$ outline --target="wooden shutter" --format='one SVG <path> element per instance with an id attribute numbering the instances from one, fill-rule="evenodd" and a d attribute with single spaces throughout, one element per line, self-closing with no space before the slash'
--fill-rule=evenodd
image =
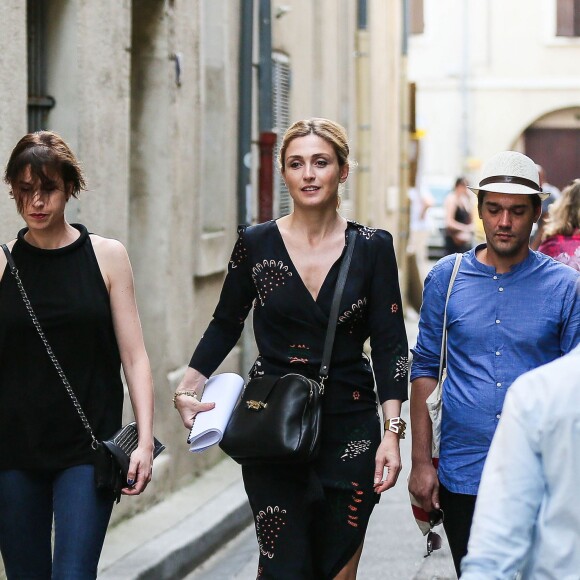
<path id="1" fill-rule="evenodd" d="M 557 0 L 556 4 L 557 16 L 557 26 L 556 35 L 558 36 L 571 37 L 580 36 L 580 0 Z"/>
<path id="2" fill-rule="evenodd" d="M 409 4 L 409 34 L 424 34 L 424 0 L 408 0 Z"/>
<path id="3" fill-rule="evenodd" d="M 45 0 L 27 0 L 27 47 L 28 61 L 27 65 L 28 79 L 28 131 L 32 132 L 47 129 L 48 112 L 55 104 L 54 98 L 46 94 L 47 90 L 47 39 L 47 6 Z"/>
<path id="4" fill-rule="evenodd" d="M 272 56 L 272 85 L 273 93 L 272 97 L 273 103 L 273 129 L 277 134 L 277 140 L 275 148 L 274 187 L 274 217 L 280 217 L 291 212 L 292 208 L 292 201 L 287 188 L 280 175 L 277 163 L 277 154 L 280 148 L 283 136 L 290 124 L 290 90 L 291 70 L 288 56 L 281 53 L 274 52 Z"/>

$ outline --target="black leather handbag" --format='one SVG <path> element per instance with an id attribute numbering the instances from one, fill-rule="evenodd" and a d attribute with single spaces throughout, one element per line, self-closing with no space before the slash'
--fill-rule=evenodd
<path id="1" fill-rule="evenodd" d="M 11 253 L 6 244 L 1 245 L 5 255 L 11 272 L 15 279 L 24 304 L 52 362 L 86 430 L 92 441 L 91 448 L 95 451 L 94 462 L 95 469 L 94 474 L 95 484 L 98 489 L 105 490 L 112 493 L 118 504 L 121 494 L 121 489 L 126 486 L 131 453 L 136 449 L 138 442 L 138 430 L 135 422 L 130 423 L 123 427 L 109 439 L 102 442 L 97 440 L 85 414 L 64 372 L 44 334 L 30 301 L 24 288 Z M 154 437 L 154 458 L 158 456 L 166 447 Z"/>
<path id="2" fill-rule="evenodd" d="M 270 463 L 295 463 L 308 462 L 316 457 L 320 445 L 321 405 L 325 381 L 328 375 L 341 298 L 348 273 L 357 235 L 356 230 L 351 230 L 347 247 L 339 273 L 331 307 L 318 381 L 299 374 L 291 373 L 282 376 L 270 375 L 258 376 L 250 379 L 244 388 L 240 400 L 233 412 L 219 446 L 233 459 L 240 464 L 247 465 Z"/>

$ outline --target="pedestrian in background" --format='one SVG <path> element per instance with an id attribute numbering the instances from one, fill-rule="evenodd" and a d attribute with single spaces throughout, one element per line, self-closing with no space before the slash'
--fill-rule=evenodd
<path id="1" fill-rule="evenodd" d="M 426 276 L 428 269 L 428 240 L 431 229 L 431 225 L 428 215 L 428 211 L 435 203 L 433 196 L 428 188 L 419 184 L 414 187 L 410 187 L 408 192 L 410 203 L 410 234 L 407 252 L 415 256 L 416 263 L 422 279 Z"/>
<path id="2" fill-rule="evenodd" d="M 501 580 L 518 577 L 523 580 L 544 579 L 558 580 L 578 578 L 580 574 L 580 508 L 577 501 L 580 470 L 580 346 L 573 351 L 559 359 L 523 375 L 515 381 L 507 395 L 502 415 L 487 458 L 477 499 L 468 553 L 462 563 L 462 577 L 466 580 Z"/>
<path id="3" fill-rule="evenodd" d="M 67 223 L 64 212 L 68 201 L 86 187 L 80 165 L 66 143 L 56 133 L 43 131 L 23 136 L 12 152 L 4 174 L 19 213 L 27 224 L 8 245 L 24 287 L 41 326 L 98 440 L 108 439 L 120 428 L 124 393 L 120 372 L 122 364 L 139 430 L 138 446 L 131 456 L 127 485 L 121 492 L 130 496 L 140 494 L 150 482 L 153 450 L 153 397 L 152 378 L 136 305 L 131 268 L 125 248 L 120 242 L 89 233 L 84 225 Z M 95 488 L 93 462 L 96 456 L 92 442 L 31 320 L 4 254 L 0 252 L 0 549 L 8 579 L 41 578 L 96 578 L 97 566 L 114 500 L 114 493 Z M 54 522 L 54 549 L 50 544 Z"/>
<path id="4" fill-rule="evenodd" d="M 494 156 L 484 165 L 479 186 L 470 188 L 478 194 L 478 211 L 484 226 L 486 242 L 465 253 L 447 306 L 447 375 L 442 390 L 442 417 L 439 467 L 436 471 L 431 460 L 432 425 L 425 402 L 437 384 L 446 294 L 455 258 L 449 255 L 438 262 L 427 276 L 411 373 L 412 466 L 408 487 L 425 511 L 443 509 L 444 523 L 456 570 L 459 575 L 461 558 L 466 554 L 472 517 L 484 462 L 501 413 L 506 392 L 517 377 L 529 370 L 558 358 L 573 349 L 580 341 L 580 297 L 578 293 L 578 273 L 541 253 L 529 250 L 529 238 L 533 223 L 540 217 L 542 193 L 537 168 L 530 157 L 507 150 Z"/>
<path id="5" fill-rule="evenodd" d="M 454 188 L 446 197 L 444 201 L 446 234 L 445 232 L 445 255 L 453 254 L 458 252 L 461 253 L 471 250 L 474 230 L 473 219 L 473 207 L 472 194 L 468 191 L 466 179 L 462 177 L 457 177 Z"/>
<path id="6" fill-rule="evenodd" d="M 551 206 L 549 215 L 543 231 L 542 242 L 539 247 L 540 251 L 573 268 L 580 271 L 580 179 L 576 179 L 563 190 L 559 199 Z"/>
<path id="7" fill-rule="evenodd" d="M 537 224 L 536 230 L 532 232 L 530 247 L 536 251 L 544 238 L 544 228 L 549 215 L 550 208 L 561 196 L 560 190 L 555 186 L 546 181 L 546 174 L 544 168 L 538 164 L 537 167 L 540 178 L 540 185 L 543 191 L 547 196 L 542 202 L 542 212 Z"/>
<path id="8" fill-rule="evenodd" d="M 340 307 L 333 352 L 323 398 L 321 449 L 312 463 L 242 466 L 242 475 L 254 517 L 260 553 L 258 577 L 266 579 L 355 579 L 368 521 L 381 493 L 395 485 L 401 468 L 399 437 L 404 431 L 404 423 L 400 417 L 401 405 L 407 397 L 408 353 L 392 234 L 348 221 L 338 213 L 339 188 L 349 174 L 349 147 L 344 129 L 331 120 L 316 118 L 294 123 L 285 134 L 279 154 L 280 171 L 294 202 L 293 212 L 279 219 L 241 229 L 229 265 L 228 272 L 214 317 L 194 353 L 175 399 L 185 427 L 189 429 L 196 414 L 212 408 L 213 404 L 197 402 L 205 382 L 237 342 L 248 314 L 254 307 L 254 332 L 259 352 L 250 376 L 298 373 L 315 378 L 319 370 L 333 293 L 348 238 L 357 237 Z M 387 430 L 382 433 L 378 414 L 375 380 Z M 364 343 L 370 336 L 373 367 L 364 352 Z"/>

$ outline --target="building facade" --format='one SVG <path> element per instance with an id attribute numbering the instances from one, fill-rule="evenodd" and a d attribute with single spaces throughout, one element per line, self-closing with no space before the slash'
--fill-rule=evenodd
<path id="1" fill-rule="evenodd" d="M 428 183 L 449 180 L 449 189 L 454 177 L 464 173 L 477 180 L 479 167 L 484 160 L 499 150 L 514 149 L 526 153 L 545 167 L 548 180 L 560 188 L 580 173 L 580 83 L 577 73 L 577 63 L 580 56 L 580 5 L 572 0 L 542 0 L 537 2 L 489 0 L 474 3 L 457 0 L 411 0 L 416 11 L 410 39 L 409 77 L 417 83 L 417 122 L 423 130 L 424 176 Z"/>
<path id="2" fill-rule="evenodd" d="M 293 120 L 322 115 L 342 122 L 350 135 L 356 167 L 342 196 L 346 216 L 392 231 L 399 248 L 405 191 L 401 184 L 403 61 L 401 52 L 403 4 L 400 0 L 289 0 L 283 3 L 254 0 L 6 0 L 2 3 L 0 25 L 0 157 L 4 166 L 15 143 L 27 132 L 46 128 L 61 133 L 83 164 L 89 189 L 67 207 L 68 221 L 84 223 L 92 232 L 119 239 L 127 246 L 134 270 L 137 298 L 156 387 L 155 433 L 169 449 L 156 460 L 155 478 L 144 496 L 123 501 L 113 516 L 119 520 L 187 483 L 223 456 L 218 448 L 196 456 L 187 452 L 184 430 L 170 401 L 195 345 L 211 317 L 220 290 L 238 224 L 259 219 L 261 98 L 272 99 L 272 131 L 277 139 Z M 5 186 L 0 200 L 0 238 L 10 240 L 23 225 Z M 220 369 L 245 373 L 252 354 L 248 337 L 231 353 Z M 243 34 L 250 38 L 250 109 L 241 108 Z M 274 172 L 272 217 L 286 214 L 292 205 Z M 263 12 L 270 14 L 270 51 L 264 64 L 263 57 Z M 240 154 L 239 137 L 244 126 L 250 126 L 249 152 Z M 265 66 L 271 67 L 270 96 L 259 82 Z M 248 178 L 240 189 L 240 172 L 247 170 Z"/>

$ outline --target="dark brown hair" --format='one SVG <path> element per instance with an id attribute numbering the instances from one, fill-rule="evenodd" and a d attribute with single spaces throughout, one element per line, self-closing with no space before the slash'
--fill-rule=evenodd
<path id="1" fill-rule="evenodd" d="M 63 180 L 67 194 L 78 197 L 80 191 L 86 189 L 85 179 L 79 163 L 70 148 L 58 134 L 50 131 L 39 131 L 34 133 L 30 133 L 21 138 L 13 150 L 8 161 L 3 179 L 11 188 L 10 195 L 15 199 L 19 213 L 23 211 L 24 205 L 24 196 L 15 188 L 15 184 L 22 172 L 29 166 L 32 174 L 38 178 L 43 184 L 50 181 L 46 171 L 57 172 Z"/>
<path id="2" fill-rule="evenodd" d="M 539 195 L 535 194 L 512 194 L 515 195 L 527 195 L 531 197 L 532 205 L 534 211 L 541 207 L 542 201 Z M 481 214 L 486 193 L 490 193 L 485 190 L 479 190 L 477 195 L 478 203 L 478 211 L 481 216 Z"/>
<path id="3" fill-rule="evenodd" d="M 339 166 L 342 167 L 349 163 L 349 148 L 345 129 L 339 124 L 333 121 L 323 118 L 312 118 L 295 122 L 286 132 L 283 138 L 278 157 L 278 162 L 280 170 L 284 173 L 285 167 L 285 158 L 286 152 L 291 141 L 297 138 L 306 136 L 313 134 L 327 141 L 333 148 L 337 156 Z"/>

